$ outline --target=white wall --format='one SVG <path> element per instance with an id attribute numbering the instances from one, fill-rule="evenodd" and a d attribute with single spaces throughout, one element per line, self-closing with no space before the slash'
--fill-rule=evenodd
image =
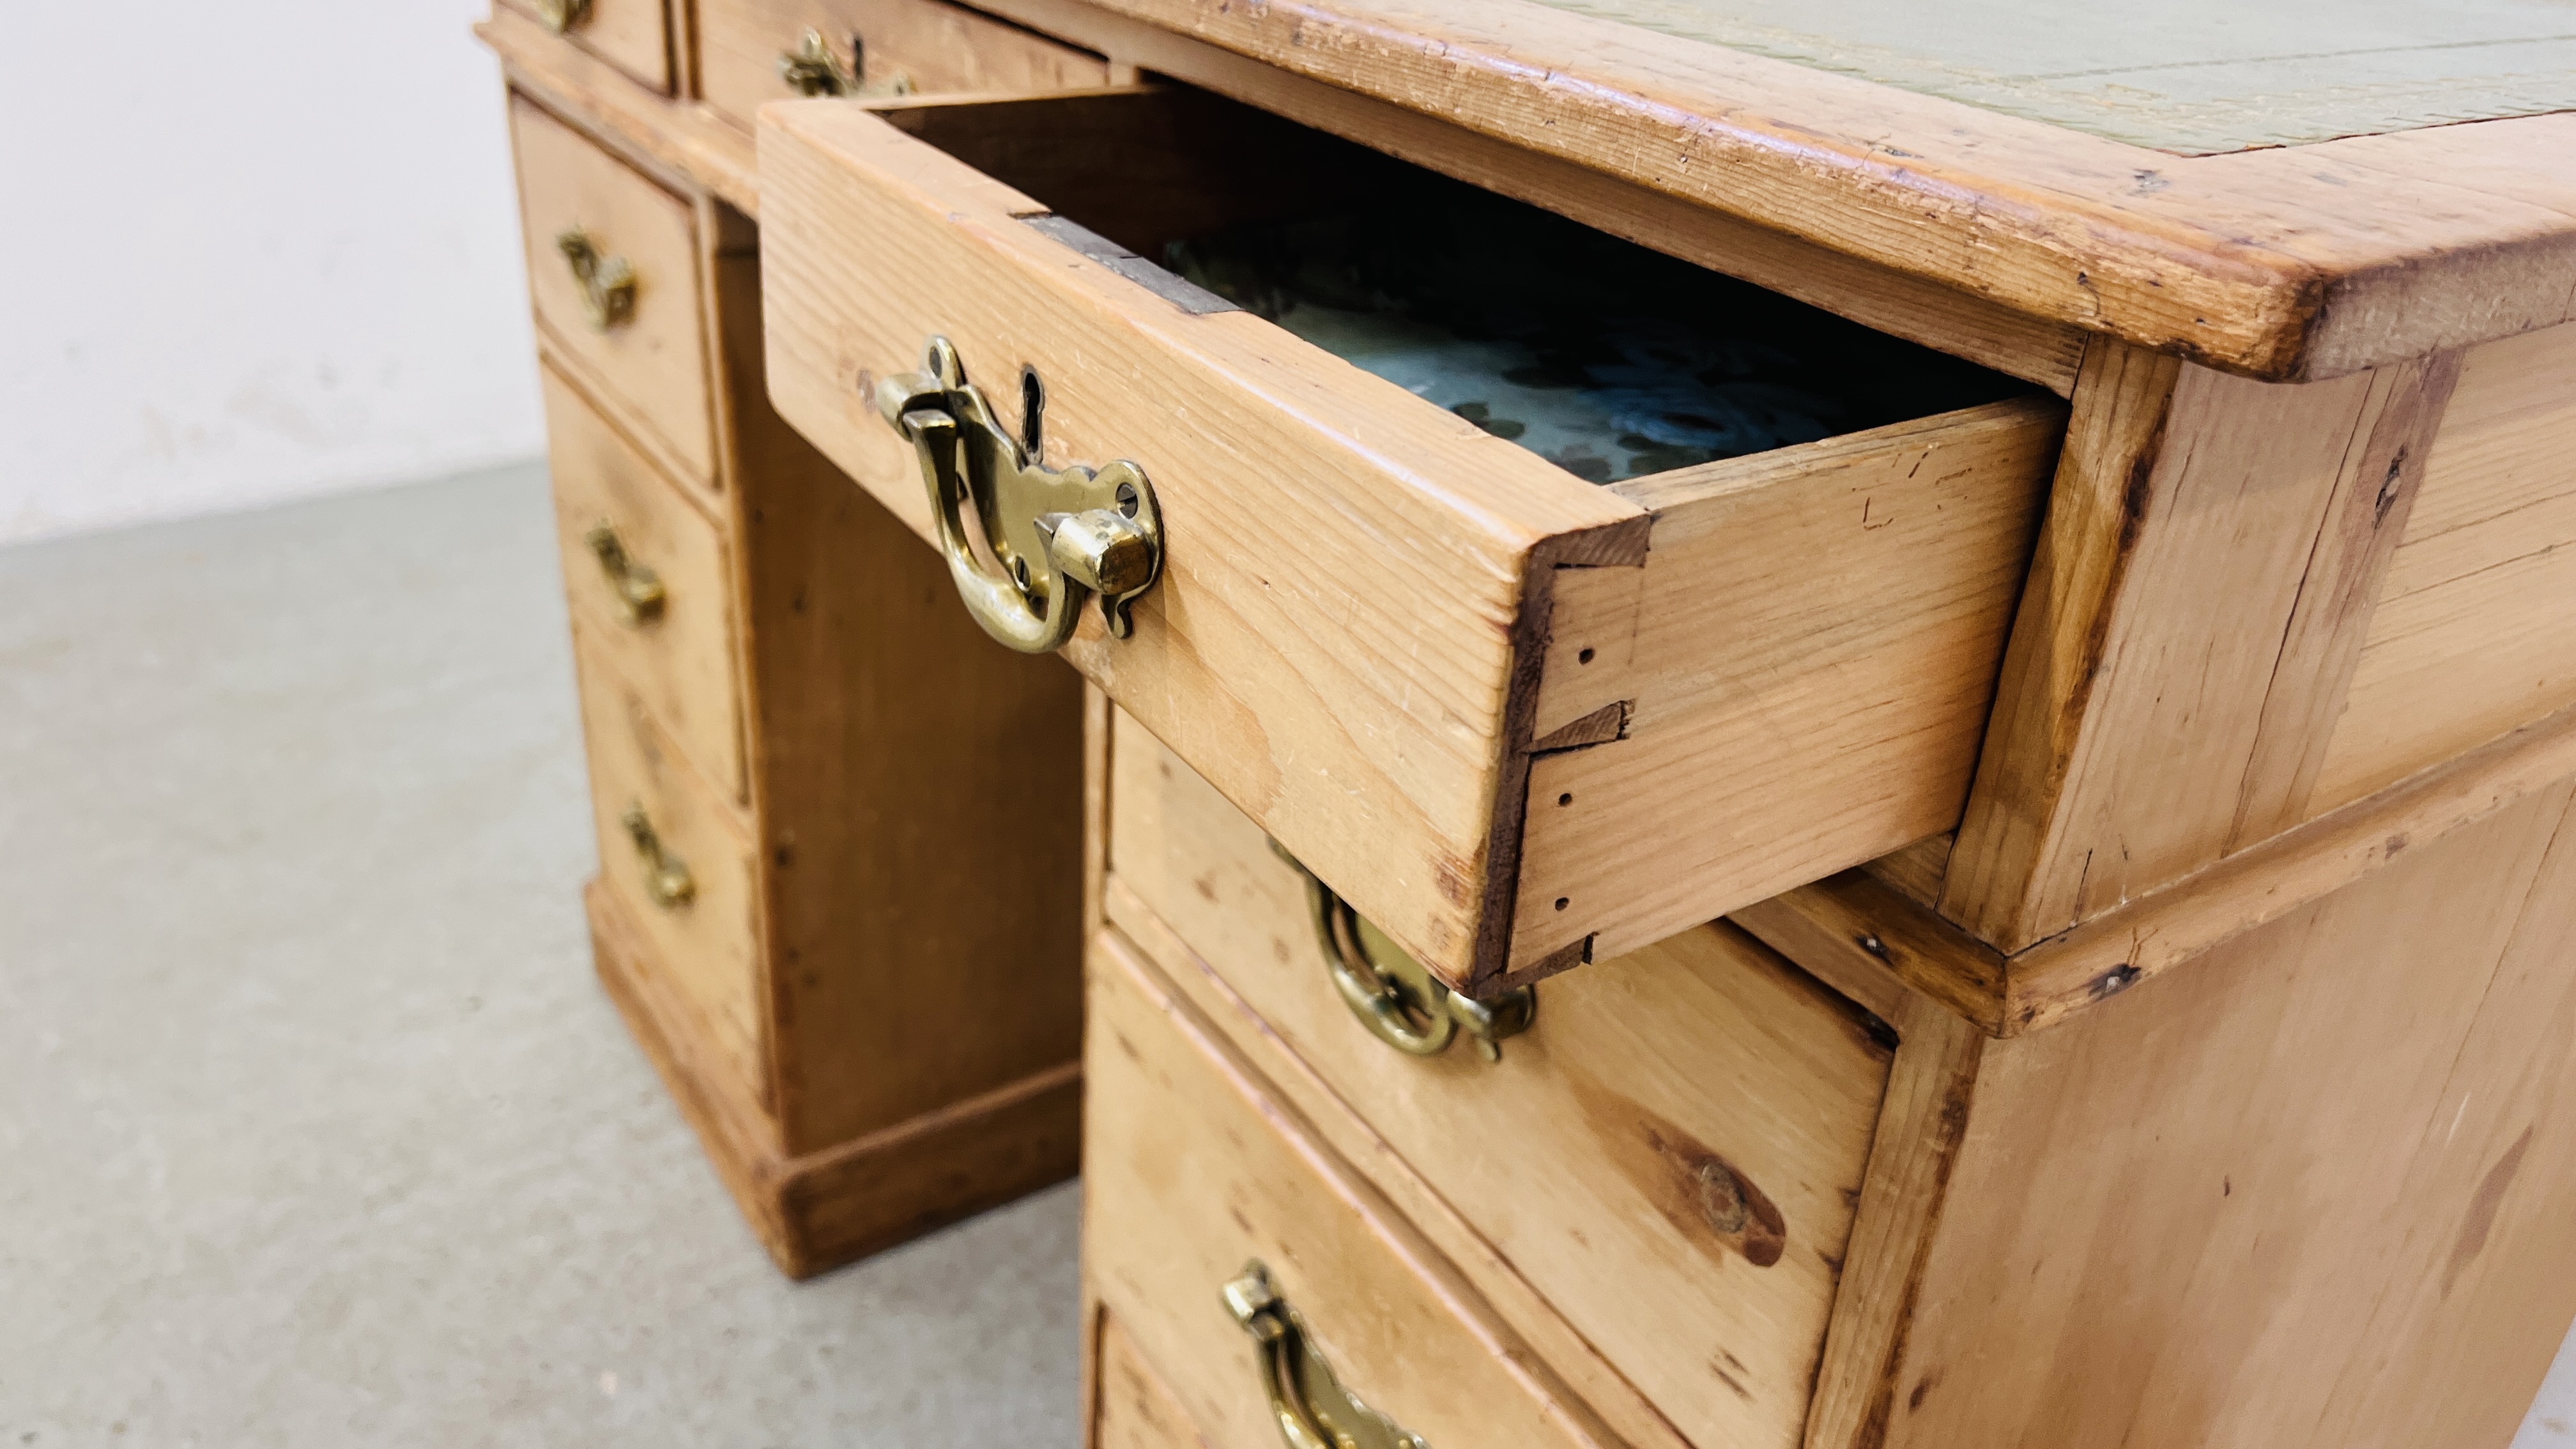
<path id="1" fill-rule="evenodd" d="M 0 541 L 251 504 L 440 473 L 537 453 L 542 445 L 498 65 L 469 34 L 487 0 L 372 0 L 336 5 L 268 0 L 132 0 L 106 9 L 82 4 L 12 4 L 0 56 L 0 461 Z"/>

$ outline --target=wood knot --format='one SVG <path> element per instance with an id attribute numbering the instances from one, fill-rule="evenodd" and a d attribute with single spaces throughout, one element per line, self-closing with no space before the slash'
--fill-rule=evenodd
<path id="1" fill-rule="evenodd" d="M 1730 1168 L 1720 1162 L 1710 1161 L 1701 1164 L 1698 1173 L 1701 1211 L 1709 1225 L 1720 1233 L 1731 1235 L 1742 1233 L 1751 1218 L 1742 1187 Z"/>

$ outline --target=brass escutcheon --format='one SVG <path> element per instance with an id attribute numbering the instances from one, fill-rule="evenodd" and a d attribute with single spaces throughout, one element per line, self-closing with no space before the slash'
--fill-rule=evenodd
<path id="1" fill-rule="evenodd" d="M 637 283 L 631 266 L 623 256 L 604 256 L 584 229 L 576 227 L 559 234 L 556 242 L 581 290 L 585 312 L 592 330 L 606 332 L 631 320 L 634 311 Z"/>
<path id="2" fill-rule="evenodd" d="M 1278 1293 L 1265 1264 L 1255 1259 L 1221 1293 L 1230 1313 L 1256 1342 L 1263 1383 L 1287 1449 L 1429 1449 L 1425 1441 L 1364 1403 L 1342 1386 L 1330 1365 L 1316 1347 L 1298 1314 Z"/>
<path id="3" fill-rule="evenodd" d="M 1462 1028 L 1469 1035 L 1479 1056 L 1489 1063 L 1501 1061 L 1500 1040 L 1530 1029 L 1536 1010 L 1535 986 L 1518 987 L 1486 1003 L 1454 992 L 1335 893 L 1275 840 L 1271 849 L 1301 874 L 1322 953 L 1337 989 L 1349 1009 L 1373 1035 L 1401 1051 L 1418 1056 L 1435 1056 L 1448 1048 Z"/>
<path id="4" fill-rule="evenodd" d="M 809 27 L 804 30 L 797 48 L 781 54 L 779 65 L 780 76 L 792 90 L 806 97 L 837 97 L 852 94 L 858 89 L 858 82 L 852 67 L 845 66 L 819 29 Z"/>
<path id="5" fill-rule="evenodd" d="M 1079 466 L 1051 470 L 1042 464 L 1043 390 L 1033 370 L 1023 371 L 1024 440 L 1004 429 L 982 392 L 966 379 L 956 350 L 946 337 L 929 341 L 920 370 L 884 378 L 875 387 L 875 401 L 883 418 L 914 444 L 943 554 L 970 613 L 992 637 L 1018 651 L 1043 654 L 1060 648 L 1075 632 L 1083 599 L 1096 594 L 1109 634 L 1124 639 L 1132 631 L 1127 609 L 1160 577 L 1164 538 L 1153 491 L 1140 467 L 1123 459 L 1095 470 Z"/>
<path id="6" fill-rule="evenodd" d="M 622 623 L 639 627 L 661 617 L 666 603 L 665 589 L 654 570 L 633 560 L 613 528 L 604 521 L 593 526 L 583 537 L 600 564 Z"/>
<path id="7" fill-rule="evenodd" d="M 583 23 L 590 16 L 591 0 L 532 0 L 540 21 L 553 33 L 561 35 Z"/>
<path id="8" fill-rule="evenodd" d="M 632 840 L 640 860 L 642 876 L 649 899 L 657 906 L 667 909 L 675 908 L 692 900 L 695 892 L 694 880 L 683 861 L 671 853 L 661 841 L 641 803 L 630 804 L 620 821 Z"/>
<path id="9" fill-rule="evenodd" d="M 780 55 L 779 74 L 789 88 L 806 97 L 899 97 L 913 94 L 916 88 L 908 75 L 899 73 L 872 83 L 863 80 L 865 70 L 863 41 L 856 33 L 850 36 L 851 61 L 845 65 L 827 37 L 818 28 L 806 27 L 797 47 Z"/>

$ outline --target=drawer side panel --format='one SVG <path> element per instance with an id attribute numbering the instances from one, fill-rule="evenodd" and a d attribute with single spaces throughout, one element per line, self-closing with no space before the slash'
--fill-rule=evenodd
<path id="1" fill-rule="evenodd" d="M 2065 409 L 2052 398 L 2006 402 L 1643 481 L 1631 491 L 1656 512 L 1644 569 L 1560 572 L 1539 704 L 1541 744 L 1576 720 L 1610 718 L 1609 738 L 1541 755 L 1532 763 L 1511 960 L 1516 974 L 1629 952 L 1679 930 L 1863 862 L 1956 824 L 1965 800 L 2064 426 Z"/>
<path id="2" fill-rule="evenodd" d="M 1642 528 L 1640 509 L 1242 312 L 1198 316 L 1019 221 L 1039 204 L 851 107 L 798 103 L 766 111 L 761 139 L 769 387 L 781 414 L 898 514 L 926 532 L 928 512 L 916 458 L 869 398 L 875 377 L 916 366 L 933 334 L 954 340 L 973 379 L 1009 399 L 1024 363 L 1044 378 L 1050 462 L 1137 461 L 1155 485 L 1169 545 L 1159 583 L 1136 606 L 1134 638 L 1111 641 L 1091 616 L 1064 656 L 1186 756 L 1238 805 L 1295 848 L 1431 965 L 1466 978 L 1494 876 L 1493 831 L 1526 655 L 1521 617 L 1533 554 L 1589 535 Z"/>

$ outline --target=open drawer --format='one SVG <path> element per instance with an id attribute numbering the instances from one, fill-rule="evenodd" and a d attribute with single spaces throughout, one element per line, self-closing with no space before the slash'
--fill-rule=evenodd
<path id="1" fill-rule="evenodd" d="M 987 592 L 1021 582 L 1031 609 L 1080 592 L 1050 575 L 1052 545 L 995 492 L 933 520 L 938 466 L 960 479 L 1127 462 L 1147 482 L 1161 553 L 1118 638 L 1087 604 L 1063 655 L 1354 906 L 1448 982 L 1479 995 L 1628 950 L 1941 830 L 1958 818 L 2063 422 L 2063 406 L 1996 375 L 1218 98 L 1180 90 L 1137 90 L 1021 101 L 894 106 L 802 101 L 764 109 L 760 137 L 769 389 L 782 415 L 928 538 L 951 537 L 951 569 Z M 976 389 L 929 394 L 987 421 L 953 446 L 912 403 L 933 337 Z"/>

